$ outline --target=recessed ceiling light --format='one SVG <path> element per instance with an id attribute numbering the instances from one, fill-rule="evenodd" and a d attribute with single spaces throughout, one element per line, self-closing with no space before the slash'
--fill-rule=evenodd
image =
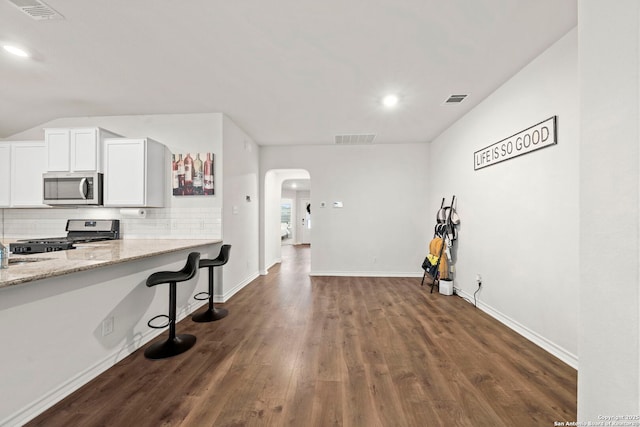
<path id="1" fill-rule="evenodd" d="M 297 187 L 296 183 L 292 183 L 291 186 L 291 188 L 297 188 Z"/>
<path id="2" fill-rule="evenodd" d="M 397 96 L 398 95 L 390 94 L 386 96 L 385 96 L 382 101 L 384 106 L 388 108 L 392 108 L 396 106 L 399 100 Z"/>
<path id="3" fill-rule="evenodd" d="M 29 57 L 29 55 L 26 51 L 15 46 L 9 45 L 4 45 L 3 47 L 5 51 L 6 51 L 17 56 L 24 57 Z"/>

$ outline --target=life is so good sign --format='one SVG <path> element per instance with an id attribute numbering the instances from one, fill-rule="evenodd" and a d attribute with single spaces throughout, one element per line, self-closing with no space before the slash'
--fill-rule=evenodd
<path id="1" fill-rule="evenodd" d="M 548 119 L 511 136 L 482 149 L 474 152 L 474 170 L 478 170 L 537 150 L 546 147 L 557 144 L 556 126 L 557 116 L 554 116 Z"/>

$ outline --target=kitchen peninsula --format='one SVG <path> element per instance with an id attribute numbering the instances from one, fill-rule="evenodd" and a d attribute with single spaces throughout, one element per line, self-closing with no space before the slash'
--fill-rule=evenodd
<path id="1" fill-rule="evenodd" d="M 169 239 L 165 240 L 155 240 L 149 239 L 141 240 L 134 239 L 130 240 L 113 240 L 97 242 L 76 244 L 76 250 L 51 252 L 29 255 L 10 255 L 10 269 L 0 269 L 0 289 L 36 280 L 48 278 L 136 260 L 210 244 L 220 243 L 220 240 Z"/>
<path id="2" fill-rule="evenodd" d="M 12 255 L 10 268 L 0 270 L 0 332 L 5 342 L 0 372 L 5 390 L 15 390 L 4 395 L 0 403 L 0 425 L 19 425 L 36 415 L 130 354 L 163 331 L 148 328 L 147 321 L 153 316 L 167 312 L 169 288 L 161 286 L 146 288 L 146 278 L 153 272 L 164 270 L 178 270 L 183 267 L 190 252 L 197 251 L 204 258 L 213 258 L 218 255 L 221 239 L 148 240 L 128 239 L 76 244 L 76 249 L 28 255 Z M 207 274 L 197 274 L 195 278 L 177 287 L 178 320 L 187 317 L 203 303 L 193 299 L 193 295 L 207 289 Z"/>

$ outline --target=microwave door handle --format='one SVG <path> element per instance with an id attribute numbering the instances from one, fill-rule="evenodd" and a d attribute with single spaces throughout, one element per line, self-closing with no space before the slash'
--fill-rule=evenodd
<path id="1" fill-rule="evenodd" d="M 86 200 L 88 195 L 88 191 L 87 178 L 82 178 L 79 185 L 79 191 L 82 197 L 82 198 Z"/>

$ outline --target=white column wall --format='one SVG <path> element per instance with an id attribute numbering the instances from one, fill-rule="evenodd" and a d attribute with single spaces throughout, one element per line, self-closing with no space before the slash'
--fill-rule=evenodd
<path id="1" fill-rule="evenodd" d="M 222 224 L 224 243 L 232 245 L 229 263 L 223 267 L 222 281 L 221 286 L 216 287 L 216 300 L 225 301 L 259 275 L 258 257 L 259 243 L 259 148 L 255 142 L 228 117 L 223 116 L 223 149 L 225 162 L 222 174 L 224 176 Z"/>
<path id="2" fill-rule="evenodd" d="M 454 286 L 472 300 L 476 288 L 476 274 L 482 275 L 482 288 L 478 294 L 478 306 L 573 366 L 577 366 L 579 213 L 578 208 L 578 95 L 577 72 L 577 31 L 573 30 L 537 58 L 465 116 L 432 142 L 429 165 L 430 199 L 429 219 L 433 218 L 442 197 L 458 196 L 457 209 L 461 218 Z M 474 172 L 474 152 L 519 132 L 554 115 L 558 116 L 558 144 Z"/>
<path id="3" fill-rule="evenodd" d="M 580 154 L 580 263 L 580 316 L 579 343 L 580 361 L 578 383 L 578 417 L 580 421 L 601 421 L 600 416 L 640 415 L 639 287 L 639 190 L 639 160 L 640 42 L 640 4 L 634 0 L 619 0 L 612 2 L 582 0 L 578 2 L 579 31 L 581 141 Z"/>

